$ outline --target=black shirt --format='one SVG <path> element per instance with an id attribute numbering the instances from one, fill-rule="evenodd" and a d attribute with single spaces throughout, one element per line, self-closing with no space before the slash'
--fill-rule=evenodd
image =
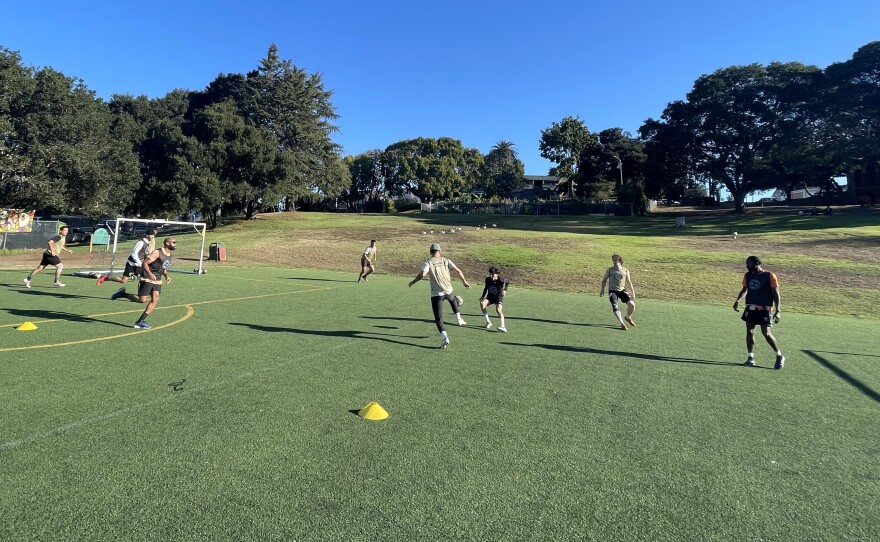
<path id="1" fill-rule="evenodd" d="M 497 298 L 505 292 L 509 281 L 500 277 L 494 281 L 491 277 L 486 277 L 482 298 L 489 297 Z"/>

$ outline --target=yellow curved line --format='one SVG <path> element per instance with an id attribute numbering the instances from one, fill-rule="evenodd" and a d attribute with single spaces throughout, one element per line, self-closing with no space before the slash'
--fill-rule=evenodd
<path id="1" fill-rule="evenodd" d="M 225 298 L 219 299 L 156 307 L 154 311 L 197 305 L 209 304 L 266 298 L 325 290 L 341 288 L 341 286 L 334 287 L 317 287 L 301 290 L 254 295 L 234 298 Z M 141 313 L 142 309 L 139 308 L 130 310 L 102 313 L 82 316 L 84 318 L 92 318 L 124 314 Z M 33 320 L 32 323 L 36 324 L 56 322 L 69 320 L 69 318 L 49 318 L 41 320 Z M 13 327 L 18 327 L 21 322 L 6 324 L 0 324 L 0 328 Z"/>
<path id="2" fill-rule="evenodd" d="M 86 339 L 59 343 L 36 345 L 22 347 L 2 348 L 0 352 L 6 352 L 27 350 L 74 345 L 110 340 L 159 330 L 176 325 L 190 318 L 194 313 L 194 308 L 190 305 L 181 305 L 188 310 L 184 316 L 173 322 L 152 328 L 149 330 L 140 330 L 116 335 Z"/>
<path id="3" fill-rule="evenodd" d="M 141 308 L 131 310 L 121 311 L 79 316 L 80 318 L 87 319 L 93 319 L 98 317 L 113 316 L 123 314 L 143 313 Z M 38 324 L 67 321 L 71 318 L 64 318 L 60 317 L 58 318 L 50 318 L 39 320 L 32 320 L 31 323 Z M 10 324 L 6 324 L 0 325 L 0 328 L 11 327 L 17 327 L 21 325 L 21 323 L 14 323 Z M 169 308 L 173 308 L 171 307 L 156 307 L 153 311 Z M 186 305 L 176 305 L 175 307 L 180 307 Z"/>

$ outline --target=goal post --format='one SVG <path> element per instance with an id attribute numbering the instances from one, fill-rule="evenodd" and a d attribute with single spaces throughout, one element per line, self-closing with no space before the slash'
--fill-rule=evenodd
<path id="1" fill-rule="evenodd" d="M 183 238 L 178 240 L 178 246 L 168 270 L 177 272 L 192 273 L 201 275 L 204 270 L 203 264 L 206 233 L 206 223 L 200 222 L 173 221 L 157 219 L 142 219 L 118 217 L 115 222 L 112 245 L 111 271 L 114 267 L 114 263 L 117 259 L 117 249 L 119 242 L 131 239 L 139 239 L 148 228 L 155 227 L 158 231 L 156 236 L 157 240 L 172 236 Z M 197 251 L 191 242 L 195 240 L 198 245 Z M 198 238 L 187 237 L 193 233 L 198 234 Z M 190 264 L 197 266 L 189 271 Z M 119 262 L 125 262 L 123 257 Z"/>
<path id="2" fill-rule="evenodd" d="M 119 217 L 113 221 L 108 221 L 109 242 L 105 257 L 92 259 L 88 268 L 74 274 L 93 277 L 122 271 L 134 242 L 142 238 L 150 228 L 157 228 L 156 247 L 161 247 L 161 240 L 167 237 L 176 237 L 178 244 L 168 270 L 175 272 L 198 274 L 204 274 L 204 261 L 206 230 L 206 223 L 155 219 L 146 219 Z"/>

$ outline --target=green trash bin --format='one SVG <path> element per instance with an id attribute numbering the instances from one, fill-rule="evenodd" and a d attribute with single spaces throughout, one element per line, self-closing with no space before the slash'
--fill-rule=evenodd
<path id="1" fill-rule="evenodd" d="M 227 258 L 225 246 L 221 243 L 211 243 L 209 246 L 209 259 L 216 261 L 226 261 Z"/>

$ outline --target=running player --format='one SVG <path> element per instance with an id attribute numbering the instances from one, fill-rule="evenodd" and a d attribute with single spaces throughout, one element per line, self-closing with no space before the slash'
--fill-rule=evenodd
<path id="1" fill-rule="evenodd" d="M 451 282 L 450 271 L 455 272 L 466 288 L 471 288 L 462 271 L 451 261 L 441 255 L 441 249 L 439 244 L 435 243 L 430 246 L 431 258 L 425 261 L 421 270 L 409 283 L 410 287 L 425 277 L 429 276 L 431 287 L 431 303 L 436 325 L 441 337 L 441 348 L 446 348 L 450 342 L 445 327 L 442 316 L 442 309 L 444 299 L 449 302 L 454 312 L 459 326 L 465 326 L 466 322 L 461 318 L 459 303 L 454 294 Z"/>
<path id="2" fill-rule="evenodd" d="M 27 288 L 31 288 L 31 278 L 49 265 L 55 266 L 55 277 L 53 285 L 57 287 L 63 287 L 66 285 L 60 282 L 60 278 L 63 268 L 60 258 L 61 251 L 72 253 L 72 251 L 65 248 L 65 244 L 66 236 L 69 230 L 67 226 L 60 226 L 59 233 L 51 238 L 47 242 L 48 247 L 44 252 L 40 264 L 23 279 L 23 283 Z"/>
<path id="3" fill-rule="evenodd" d="M 486 330 L 490 329 L 492 326 L 487 309 L 488 305 L 495 305 L 500 322 L 498 327 L 498 331 L 503 332 L 507 332 L 502 306 L 505 295 L 506 297 L 509 281 L 501 277 L 499 269 L 493 266 L 488 269 L 489 276 L 485 280 L 485 285 L 479 301 L 481 311 L 486 321 Z"/>
<path id="4" fill-rule="evenodd" d="M 627 323 L 636 328 L 636 325 L 632 318 L 635 308 L 635 290 L 629 270 L 623 266 L 623 258 L 617 254 L 612 254 L 612 260 L 613 266 L 607 270 L 602 280 L 600 291 L 600 297 L 604 295 L 606 283 L 608 283 L 609 298 L 612 308 L 612 310 L 620 325 L 620 330 L 627 330 Z M 623 301 L 627 306 L 627 314 L 625 318 L 625 324 L 619 306 L 619 301 Z"/>
<path id="5" fill-rule="evenodd" d="M 162 274 L 165 278 L 165 284 L 170 284 L 171 278 L 168 273 L 168 267 L 172 259 L 172 253 L 176 248 L 176 241 L 173 237 L 165 238 L 162 248 L 154 250 L 146 259 L 142 268 L 142 274 L 140 278 L 140 284 L 137 296 L 126 293 L 124 286 L 111 296 L 113 300 L 123 297 L 139 303 L 147 303 L 147 307 L 134 325 L 135 328 L 149 330 L 151 326 L 145 320 L 159 302 L 162 282 L 158 275 Z"/>
<path id="6" fill-rule="evenodd" d="M 97 286 L 108 280 L 125 284 L 131 279 L 140 278 L 144 259 L 153 252 L 157 230 L 156 228 L 149 228 L 142 239 L 135 244 L 129 256 L 126 261 L 125 269 L 121 277 L 112 277 L 108 274 L 103 274 L 97 281 Z"/>
<path id="7" fill-rule="evenodd" d="M 375 263 L 377 260 L 376 240 L 371 240 L 370 245 L 366 247 L 361 257 L 361 272 L 356 282 L 367 281 L 367 275 L 375 272 Z"/>

